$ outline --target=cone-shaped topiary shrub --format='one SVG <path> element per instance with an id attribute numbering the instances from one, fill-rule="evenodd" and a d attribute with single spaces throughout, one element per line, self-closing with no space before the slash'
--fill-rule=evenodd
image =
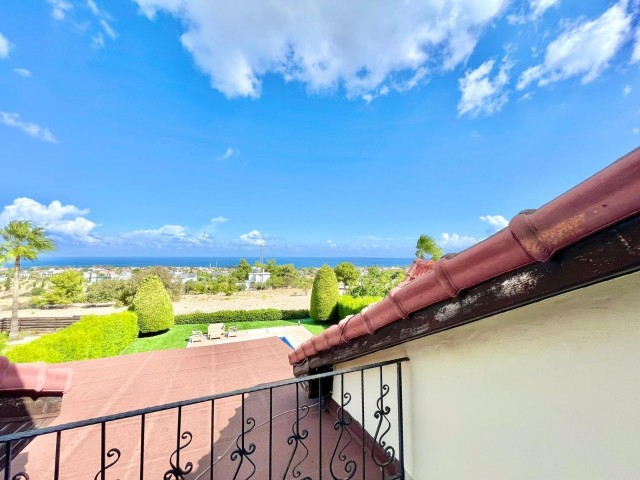
<path id="1" fill-rule="evenodd" d="M 171 301 L 162 282 L 158 276 L 151 275 L 142 281 L 132 301 L 132 309 L 137 313 L 139 330 L 141 334 L 163 331 L 168 329 L 174 325 L 174 313 Z"/>
<path id="2" fill-rule="evenodd" d="M 310 317 L 318 321 L 331 321 L 337 319 L 337 304 L 339 295 L 338 282 L 334 271 L 327 265 L 323 265 L 319 270 L 314 280 L 311 294 Z"/>

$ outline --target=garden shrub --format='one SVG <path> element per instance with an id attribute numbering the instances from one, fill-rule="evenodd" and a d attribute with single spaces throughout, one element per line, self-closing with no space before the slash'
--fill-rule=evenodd
<path id="1" fill-rule="evenodd" d="M 174 313 L 172 303 L 163 283 L 159 277 L 155 275 L 150 275 L 141 282 L 132 302 L 132 310 L 135 311 L 138 317 L 138 323 L 140 334 L 151 333 L 167 330 L 174 324 Z"/>
<path id="2" fill-rule="evenodd" d="M 339 295 L 338 286 L 338 282 L 334 271 L 327 265 L 323 265 L 318 271 L 314 280 L 311 295 L 310 315 L 314 320 L 321 321 L 329 321 L 334 320 L 337 315 L 337 303 Z"/>
<path id="3" fill-rule="evenodd" d="M 138 325 L 135 313 L 128 311 L 106 315 L 99 315 L 83 316 L 81 320 L 70 326 L 55 333 L 45 335 L 29 343 L 9 348 L 5 355 L 13 362 L 22 363 L 40 361 L 51 363 L 55 363 L 105 357 L 119 355 L 138 335 Z"/>
<path id="4" fill-rule="evenodd" d="M 342 319 L 349 315 L 354 315 L 360 312 L 365 307 L 373 303 L 380 301 L 383 297 L 377 296 L 356 297 L 356 298 L 349 295 L 344 295 L 338 298 L 338 310 L 339 318 Z"/>
<path id="5" fill-rule="evenodd" d="M 2 353 L 6 347 L 8 340 L 8 334 L 3 332 L 0 332 L 0 354 L 2 354 Z"/>
<path id="6" fill-rule="evenodd" d="M 222 323 L 233 323 L 286 320 L 293 320 L 309 318 L 309 310 L 289 310 L 267 309 L 261 309 L 259 310 L 232 310 L 212 312 L 195 312 L 187 314 L 176 315 L 175 320 L 175 324 L 199 324 Z"/>

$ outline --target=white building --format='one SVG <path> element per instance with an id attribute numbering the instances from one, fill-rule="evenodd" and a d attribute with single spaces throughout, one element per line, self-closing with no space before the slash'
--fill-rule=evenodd
<path id="1" fill-rule="evenodd" d="M 246 284 L 248 289 L 252 288 L 255 284 L 260 283 L 264 283 L 270 278 L 271 274 L 270 272 L 263 271 L 263 269 L 254 267 L 249 274 L 248 279 Z"/>

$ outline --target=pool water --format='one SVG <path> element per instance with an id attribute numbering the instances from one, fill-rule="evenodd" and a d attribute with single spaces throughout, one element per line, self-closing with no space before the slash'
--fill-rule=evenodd
<path id="1" fill-rule="evenodd" d="M 294 349 L 293 347 L 286 337 L 279 337 L 279 339 L 285 343 L 289 348 Z"/>

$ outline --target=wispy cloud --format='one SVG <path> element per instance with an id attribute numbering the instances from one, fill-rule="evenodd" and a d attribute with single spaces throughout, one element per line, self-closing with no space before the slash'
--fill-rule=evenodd
<path id="1" fill-rule="evenodd" d="M 502 229 L 507 227 L 509 222 L 504 216 L 500 215 L 487 215 L 483 216 L 478 217 L 489 226 L 485 230 L 488 234 L 492 234 Z"/>
<path id="2" fill-rule="evenodd" d="M 34 138 L 52 143 L 58 143 L 57 139 L 49 129 L 32 122 L 26 122 L 20 119 L 20 114 L 0 111 L 0 123 L 10 127 L 16 128 L 20 130 L 24 133 Z"/>
<path id="3" fill-rule="evenodd" d="M 219 157 L 219 159 L 224 160 L 226 160 L 234 156 L 238 156 L 240 153 L 239 149 L 236 147 L 228 147 L 224 153 L 224 154 Z"/>
<path id="4" fill-rule="evenodd" d="M 73 9 L 73 5 L 65 0 L 46 0 L 52 7 L 52 12 L 51 14 L 54 19 L 59 20 L 63 20 L 65 17 L 67 12 Z"/>
<path id="5" fill-rule="evenodd" d="M 86 5 L 87 3 L 87 6 L 94 15 L 98 16 L 101 12 L 94 0 L 87 0 Z"/>
<path id="6" fill-rule="evenodd" d="M 10 50 L 11 50 L 12 46 L 7 37 L 5 37 L 1 32 L 0 35 L 0 58 L 5 59 L 3 58 L 8 58 Z"/>
<path id="7" fill-rule="evenodd" d="M 549 8 L 558 6 L 561 0 L 530 0 L 531 19 L 535 20 L 542 16 Z"/>
<path id="8" fill-rule="evenodd" d="M 495 113 L 501 110 L 508 100 L 508 95 L 505 89 L 509 81 L 509 71 L 513 64 L 506 57 L 492 79 L 490 75 L 496 62 L 492 59 L 487 61 L 474 70 L 467 71 L 464 77 L 459 80 L 459 89 L 462 95 L 458 105 L 458 115 L 461 116 L 468 113 L 472 116 L 476 116 L 481 113 L 488 115 Z"/>
<path id="9" fill-rule="evenodd" d="M 543 63 L 530 67 L 521 74 L 515 87 L 519 90 L 526 88 L 531 84 L 536 82 L 538 86 L 544 86 L 573 77 L 580 77 L 583 84 L 593 81 L 609 66 L 610 62 L 625 44 L 629 37 L 633 15 L 627 12 L 627 0 L 622 0 L 612 6 L 596 19 L 568 24 L 560 36 L 550 43 L 547 47 Z"/>
<path id="10" fill-rule="evenodd" d="M 100 24 L 107 35 L 112 39 L 116 39 L 117 37 L 117 33 L 113 27 L 105 20 L 101 18 L 100 23 Z"/>
<path id="11" fill-rule="evenodd" d="M 240 240 L 245 243 L 255 245 L 265 245 L 265 239 L 268 238 L 268 234 L 263 234 L 257 230 L 253 230 L 245 234 L 239 236 Z"/>
<path id="12" fill-rule="evenodd" d="M 477 243 L 480 239 L 473 236 L 462 235 L 455 233 L 442 233 L 438 242 L 437 240 L 438 245 L 447 250 L 460 250 L 465 249 Z"/>
<path id="13" fill-rule="evenodd" d="M 14 68 L 13 71 L 16 74 L 24 78 L 31 77 L 32 73 L 28 70 L 23 68 Z"/>
<path id="14" fill-rule="evenodd" d="M 90 210 L 79 208 L 73 205 L 63 205 L 59 200 L 54 200 L 48 205 L 40 203 L 30 198 L 22 197 L 14 200 L 12 204 L 5 206 L 0 214 L 0 225 L 5 225 L 12 220 L 29 220 L 42 227 L 49 233 L 56 237 L 81 243 L 91 244 L 100 243 L 99 238 L 92 232 L 98 225 L 85 217 Z"/>
<path id="15" fill-rule="evenodd" d="M 211 222 L 215 224 L 225 223 L 229 221 L 229 219 L 225 217 L 221 216 L 219 216 L 211 219 Z"/>
<path id="16" fill-rule="evenodd" d="M 627 85 L 622 89 L 623 96 L 627 96 L 631 93 L 632 89 L 633 88 L 629 85 Z"/>
<path id="17" fill-rule="evenodd" d="M 338 246 L 336 244 L 335 242 L 331 240 L 327 240 L 326 243 L 329 248 L 334 249 Z"/>

